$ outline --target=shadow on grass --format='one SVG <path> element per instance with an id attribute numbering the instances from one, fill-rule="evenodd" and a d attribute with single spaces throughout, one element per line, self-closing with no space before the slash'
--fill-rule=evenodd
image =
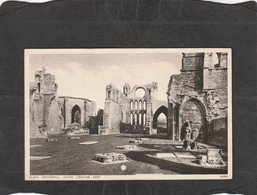
<path id="1" fill-rule="evenodd" d="M 228 170 L 224 169 L 207 168 L 201 167 L 196 167 L 180 163 L 172 162 L 164 159 L 160 159 L 147 156 L 147 154 L 153 155 L 157 152 L 137 152 L 131 151 L 125 154 L 125 155 L 132 160 L 158 166 L 161 169 L 170 171 L 175 172 L 181 174 L 226 174 Z"/>

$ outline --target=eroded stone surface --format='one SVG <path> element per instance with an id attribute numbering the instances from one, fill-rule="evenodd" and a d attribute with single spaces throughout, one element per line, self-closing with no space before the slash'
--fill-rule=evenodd
<path id="1" fill-rule="evenodd" d="M 127 159 L 125 155 L 124 154 L 116 153 L 99 153 L 94 155 L 94 160 L 101 163 L 106 164 L 110 164 L 114 163 L 127 161 Z"/>
<path id="2" fill-rule="evenodd" d="M 96 108 L 96 103 L 92 101 L 85 98 L 67 97 L 68 96 L 59 97 L 57 92 L 58 86 L 55 80 L 55 75 L 50 74 L 46 72 L 45 68 L 41 68 L 43 69 L 35 72 L 35 81 L 32 83 L 30 83 L 30 138 L 46 138 L 48 134 L 58 134 L 62 133 L 62 128 L 67 128 L 70 124 L 75 123 L 79 123 L 83 127 L 87 128 L 91 128 L 94 121 L 92 118 L 96 117 L 97 113 Z M 98 117 L 102 119 L 102 115 Z"/>
<path id="3" fill-rule="evenodd" d="M 138 150 L 138 149 L 137 145 L 126 145 L 122 146 L 118 146 L 116 147 L 117 149 L 128 150 Z"/>
<path id="4" fill-rule="evenodd" d="M 195 160 L 196 163 L 203 165 L 209 165 L 218 166 L 225 165 L 225 164 L 222 158 L 222 153 L 221 149 L 208 149 L 206 155 L 198 155 Z"/>
<path id="5" fill-rule="evenodd" d="M 181 74 L 177 75 L 171 75 L 168 87 L 168 130 L 169 136 L 175 140 L 181 140 L 185 139 L 183 132 L 183 126 L 186 121 L 191 121 L 191 127 L 192 133 L 190 139 L 202 142 L 206 142 L 218 145 L 227 146 L 227 140 L 227 95 L 227 53 L 183 53 Z"/>

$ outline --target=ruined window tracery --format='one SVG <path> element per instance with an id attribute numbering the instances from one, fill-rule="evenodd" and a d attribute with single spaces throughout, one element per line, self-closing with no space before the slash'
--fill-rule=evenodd
<path id="1" fill-rule="evenodd" d="M 135 113 L 135 125 L 137 125 L 137 113 Z"/>
<path id="2" fill-rule="evenodd" d="M 130 104 L 130 109 L 132 112 L 133 108 L 133 101 L 131 101 Z"/>
<path id="3" fill-rule="evenodd" d="M 147 124 L 146 123 L 146 116 L 144 112 L 143 117 L 143 125 Z"/>
<path id="4" fill-rule="evenodd" d="M 138 104 L 136 100 L 135 103 L 135 110 L 138 110 Z"/>
<path id="5" fill-rule="evenodd" d="M 133 125 L 133 114 L 131 112 L 130 117 L 130 124 Z"/>
<path id="6" fill-rule="evenodd" d="M 142 120 L 142 116 L 140 112 L 139 117 L 139 125 L 141 125 Z"/>
<path id="7" fill-rule="evenodd" d="M 146 102 L 145 99 L 143 105 L 144 103 L 143 107 L 145 111 L 146 109 Z"/>
<path id="8" fill-rule="evenodd" d="M 142 107 L 142 103 L 140 99 L 139 104 L 139 108 L 141 111 Z"/>

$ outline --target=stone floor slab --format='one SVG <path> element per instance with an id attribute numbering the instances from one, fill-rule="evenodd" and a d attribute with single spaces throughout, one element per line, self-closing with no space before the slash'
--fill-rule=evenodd
<path id="1" fill-rule="evenodd" d="M 41 160 L 51 158 L 51 156 L 30 156 L 30 160 Z"/>
<path id="2" fill-rule="evenodd" d="M 180 145 L 176 145 L 178 146 L 174 146 L 175 148 L 182 149 L 184 147 Z"/>
<path id="3" fill-rule="evenodd" d="M 173 157 L 171 158 L 177 157 L 172 153 L 156 153 L 156 157 L 161 158 L 168 158 Z"/>
<path id="4" fill-rule="evenodd" d="M 195 156 L 188 152 L 174 152 L 174 154 L 175 154 L 177 158 L 195 158 Z"/>
<path id="5" fill-rule="evenodd" d="M 39 147 L 43 146 L 41 145 L 31 145 L 30 148 Z"/>
<path id="6" fill-rule="evenodd" d="M 85 145 L 89 145 L 98 143 L 98 141 L 88 141 L 86 142 L 82 142 L 78 144 Z"/>

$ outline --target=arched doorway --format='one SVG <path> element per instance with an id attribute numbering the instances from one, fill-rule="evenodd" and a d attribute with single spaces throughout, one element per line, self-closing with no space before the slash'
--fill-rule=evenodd
<path id="1" fill-rule="evenodd" d="M 183 133 L 184 126 L 186 123 L 186 121 L 189 121 L 191 124 L 191 129 L 197 129 L 199 132 L 198 141 L 201 142 L 206 142 L 207 137 L 206 118 L 206 110 L 204 106 L 200 100 L 194 98 L 190 98 L 184 103 L 182 105 L 180 109 L 179 116 L 179 134 L 180 140 L 183 136 L 184 131 Z"/>
<path id="2" fill-rule="evenodd" d="M 76 123 L 81 124 L 81 110 L 79 106 L 77 105 L 76 105 L 72 108 L 71 117 L 71 123 Z"/>
<path id="3" fill-rule="evenodd" d="M 151 126 L 155 129 L 157 129 L 157 133 L 163 133 L 167 134 L 167 122 L 168 108 L 164 106 L 162 106 L 158 108 L 155 113 L 153 117 L 153 126 Z"/>

